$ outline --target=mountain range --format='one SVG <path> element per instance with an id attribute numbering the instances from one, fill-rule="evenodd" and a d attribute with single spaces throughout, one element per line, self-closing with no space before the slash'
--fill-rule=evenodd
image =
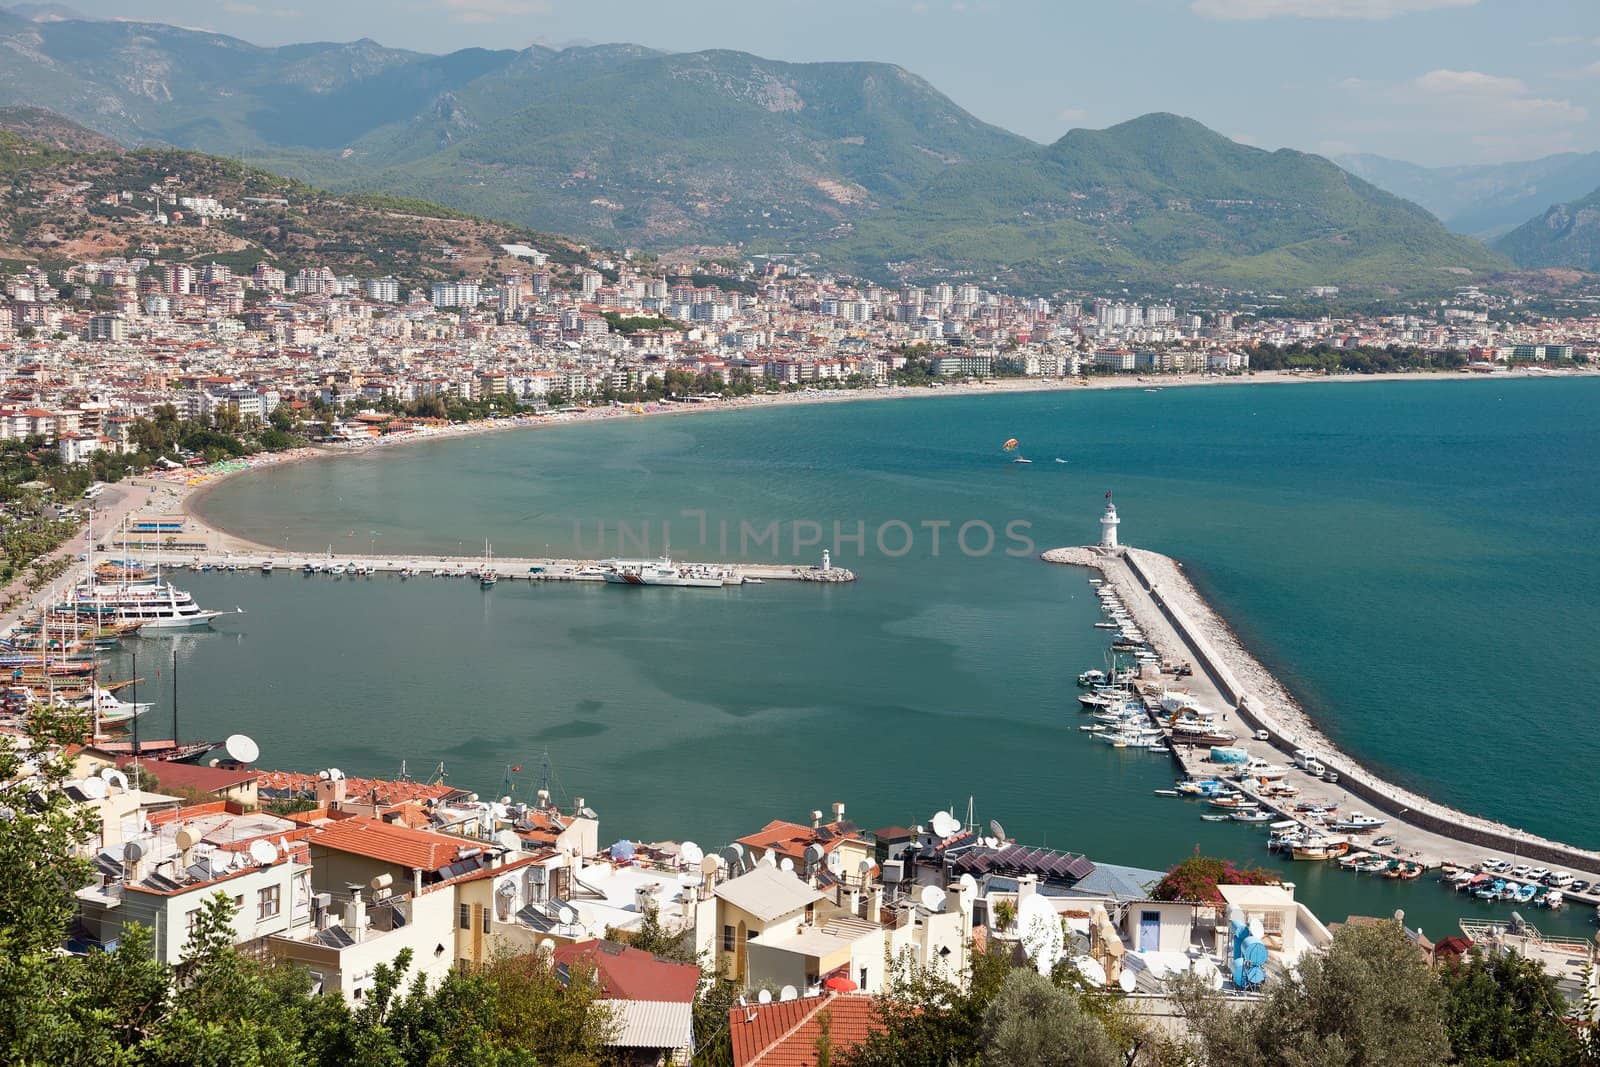
<path id="1" fill-rule="evenodd" d="M 1147 284 L 1217 283 L 1243 287 L 1329 284 L 1363 288 L 1438 288 L 1509 265 L 1477 241 L 1450 232 L 1427 212 L 1315 155 L 1241 146 L 1189 119 L 1154 114 L 1105 130 L 1076 130 L 1045 146 L 978 120 L 913 73 L 882 63 L 784 63 L 726 50 L 673 55 L 633 45 L 416 53 L 364 41 L 260 47 L 234 38 L 156 23 L 27 18 L 0 10 L 0 103 L 51 108 L 126 145 L 167 144 L 228 155 L 337 191 L 375 191 L 436 200 L 460 209 L 610 245 L 799 252 L 875 277 L 924 277 L 953 270 L 1004 276 L 1037 290 L 1105 280 Z"/>
<path id="2" fill-rule="evenodd" d="M 1345 155 L 1335 160 L 1346 169 L 1388 191 L 1426 207 L 1451 230 L 1490 242 L 1547 210 L 1551 206 L 1583 197 L 1600 187 L 1600 151 L 1588 153 L 1564 153 L 1533 160 L 1496 164 L 1427 167 L 1374 155 Z"/>

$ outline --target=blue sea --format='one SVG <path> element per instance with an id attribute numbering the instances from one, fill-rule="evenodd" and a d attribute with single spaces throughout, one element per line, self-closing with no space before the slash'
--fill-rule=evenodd
<path id="1" fill-rule="evenodd" d="M 1096 745 L 1077 730 L 1074 675 L 1102 662 L 1105 643 L 1084 573 L 1038 562 L 1040 549 L 1094 541 L 1105 492 L 1115 491 L 1125 542 L 1174 555 L 1243 639 L 1341 746 L 1392 779 L 1455 806 L 1597 848 L 1594 707 L 1600 688 L 1599 379 L 1228 386 L 883 400 L 600 422 L 425 443 L 266 470 L 222 484 L 199 502 L 206 518 L 240 534 L 309 553 L 416 552 L 582 557 L 671 553 L 678 558 L 818 561 L 824 547 L 860 580 L 840 587 L 781 582 L 715 591 L 506 582 L 487 592 L 460 580 L 185 574 L 203 604 L 247 609 L 211 635 L 134 642 L 143 657 L 180 660 L 184 734 L 252 733 L 268 766 L 433 776 L 487 793 L 531 791 L 547 753 L 557 791 L 600 809 L 604 835 L 694 837 L 709 844 L 840 801 L 863 826 L 925 822 L 937 808 L 1001 821 L 1012 836 L 1110 861 L 1162 868 L 1196 848 L 1267 863 L 1259 832 L 1202 823 L 1192 805 L 1152 797 L 1174 774 L 1163 758 Z M 1322 910 L 1386 914 L 1399 905 L 1441 937 L 1459 912 L 1478 908 L 1430 885 L 1400 886 L 1299 864 L 1293 874 Z M 143 698 L 170 699 L 142 657 Z M 1001 451 L 1011 437 L 1029 465 Z"/>

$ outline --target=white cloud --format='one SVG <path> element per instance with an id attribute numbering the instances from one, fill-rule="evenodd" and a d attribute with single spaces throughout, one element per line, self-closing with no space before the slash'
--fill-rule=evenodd
<path id="1" fill-rule="evenodd" d="M 1088 113 L 1086 109 L 1075 107 L 1069 107 L 1059 111 L 1057 117 L 1059 121 L 1066 122 L 1078 122 L 1087 118 Z"/>
<path id="2" fill-rule="evenodd" d="M 1582 74 L 1589 77 L 1600 77 L 1600 61 L 1596 61 L 1583 68 Z"/>
<path id="3" fill-rule="evenodd" d="M 1257 20 L 1277 17 L 1332 18 L 1382 20 L 1408 14 L 1442 9 L 1474 6 L 1479 0 L 1192 0 L 1190 7 L 1193 12 L 1204 17 L 1227 20 Z"/>
<path id="4" fill-rule="evenodd" d="M 1589 117 L 1586 109 L 1567 100 L 1532 96 L 1525 82 L 1518 78 L 1492 75 L 1481 72 L 1438 69 L 1416 78 L 1413 86 L 1453 115 L 1468 118 L 1481 127 L 1512 124 L 1555 126 L 1580 123 Z"/>
<path id="5" fill-rule="evenodd" d="M 1460 71 L 1445 69 L 1436 69 L 1418 77 L 1415 83 L 1418 88 L 1426 92 L 1440 94 L 1466 94 L 1515 95 L 1524 93 L 1528 90 L 1522 79 L 1491 75 L 1476 71 Z"/>

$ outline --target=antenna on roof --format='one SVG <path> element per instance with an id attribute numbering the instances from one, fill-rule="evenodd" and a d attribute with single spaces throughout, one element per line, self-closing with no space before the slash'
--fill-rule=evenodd
<path id="1" fill-rule="evenodd" d="M 1005 842 L 1007 839 L 1005 831 L 1002 825 L 996 820 L 990 820 L 989 827 L 993 836 L 1001 842 Z"/>
<path id="2" fill-rule="evenodd" d="M 784 985 L 780 991 L 778 998 L 780 1002 L 788 1002 L 798 999 L 798 990 L 792 985 Z"/>
<path id="3" fill-rule="evenodd" d="M 685 841 L 680 845 L 679 857 L 685 866 L 692 868 L 698 866 L 704 858 L 704 852 L 698 844 L 692 841 Z"/>
<path id="4" fill-rule="evenodd" d="M 931 820 L 932 832 L 941 839 L 947 839 L 959 831 L 960 825 L 948 811 L 941 810 L 935 813 Z"/>
<path id="5" fill-rule="evenodd" d="M 765 989 L 761 989 L 758 993 L 757 999 L 759 1004 L 764 1005 L 770 1004 L 773 998 L 771 992 Z"/>
<path id="6" fill-rule="evenodd" d="M 794 861 L 788 857 L 784 857 L 778 864 L 778 869 L 785 873 L 793 873 L 795 866 Z"/>
<path id="7" fill-rule="evenodd" d="M 260 866 L 268 866 L 277 860 L 278 856 L 277 850 L 270 842 L 263 839 L 259 839 L 249 844 L 249 853 L 252 860 Z"/>
<path id="8" fill-rule="evenodd" d="M 928 885 L 923 887 L 919 896 L 919 902 L 924 909 L 930 912 L 938 912 L 943 910 L 945 902 L 944 892 L 938 886 Z"/>

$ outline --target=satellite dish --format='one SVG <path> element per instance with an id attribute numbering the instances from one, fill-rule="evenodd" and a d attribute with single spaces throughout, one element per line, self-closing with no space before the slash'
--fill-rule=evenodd
<path id="1" fill-rule="evenodd" d="M 79 785 L 79 789 L 88 799 L 101 799 L 107 797 L 109 793 L 108 785 L 102 778 L 92 777 L 83 780 Z"/>
<path id="2" fill-rule="evenodd" d="M 945 903 L 945 893 L 937 886 L 930 885 L 924 887 L 921 891 L 919 898 L 922 907 L 930 912 L 937 912 L 942 911 Z"/>
<path id="3" fill-rule="evenodd" d="M 176 846 L 181 850 L 188 850 L 199 844 L 202 836 L 192 829 L 186 827 L 179 830 L 175 837 Z"/>
<path id="4" fill-rule="evenodd" d="M 256 761 L 260 754 L 259 747 L 255 741 L 246 735 L 242 734 L 233 734 L 226 739 L 223 746 L 225 752 L 229 759 L 241 764 L 250 764 Z"/>
<path id="5" fill-rule="evenodd" d="M 813 843 L 807 846 L 804 852 L 804 857 L 808 866 L 814 866 L 819 863 L 823 862 L 826 854 L 821 845 Z"/>
<path id="6" fill-rule="evenodd" d="M 727 869 L 733 872 L 738 872 L 743 864 L 743 850 L 741 845 L 734 844 L 726 847 L 721 854 L 721 858 Z"/>
<path id="7" fill-rule="evenodd" d="M 276 861 L 278 857 L 277 849 L 270 842 L 258 839 L 249 845 L 249 855 L 256 864 L 263 866 L 269 865 Z"/>
<path id="8" fill-rule="evenodd" d="M 872 861 L 868 859 L 862 859 L 858 865 L 858 871 L 863 875 L 871 874 L 870 873 L 874 865 Z"/>
<path id="9" fill-rule="evenodd" d="M 931 821 L 933 833 L 942 839 L 950 838 L 959 830 L 960 824 L 946 811 L 939 811 L 934 814 Z"/>
<path id="10" fill-rule="evenodd" d="M 575 924 L 577 920 L 577 913 L 571 906 L 563 906 L 558 915 L 558 920 L 562 926 L 569 926 Z"/>
<path id="11" fill-rule="evenodd" d="M 784 857 L 778 865 L 779 869 L 785 873 L 793 873 L 795 866 L 792 858 Z"/>
<path id="12" fill-rule="evenodd" d="M 130 791 L 130 783 L 125 773 L 114 768 L 105 768 L 100 773 L 100 778 L 109 786 L 115 785 L 125 793 Z"/>
<path id="13" fill-rule="evenodd" d="M 792 985 L 785 985 L 780 991 L 778 1000 L 781 1002 L 788 1002 L 798 999 L 798 990 Z"/>
<path id="14" fill-rule="evenodd" d="M 497 894 L 502 898 L 509 899 L 515 896 L 516 892 L 516 887 L 513 880 L 508 879 L 501 882 L 496 890 Z"/>
<path id="15" fill-rule="evenodd" d="M 495 839 L 498 844 L 509 851 L 519 851 L 521 847 L 521 840 L 514 831 L 507 829 L 498 832 Z"/>
<path id="16" fill-rule="evenodd" d="M 1046 899 L 1036 894 L 1028 897 L 1019 905 L 1016 926 L 1025 954 L 1042 975 L 1049 976 L 1061 952 L 1064 941 L 1060 919 Z M 1103 973 L 1099 984 L 1104 984 Z"/>
<path id="17" fill-rule="evenodd" d="M 1073 958 L 1073 964 L 1082 976 L 1093 986 L 1102 987 L 1107 983 L 1108 977 L 1102 964 L 1092 957 L 1086 955 Z"/>
<path id="18" fill-rule="evenodd" d="M 766 1005 L 772 1003 L 772 994 L 766 988 L 759 991 L 757 999 L 759 1004 Z"/>
<path id="19" fill-rule="evenodd" d="M 129 841 L 125 843 L 123 850 L 123 858 L 125 862 L 131 864 L 139 862 L 145 856 L 145 847 L 136 841 Z"/>
<path id="20" fill-rule="evenodd" d="M 994 837 L 1000 841 L 1005 841 L 1007 838 L 1003 826 L 996 820 L 991 820 L 989 827 Z"/>
<path id="21" fill-rule="evenodd" d="M 680 847 L 679 855 L 685 866 L 694 867 L 700 864 L 704 857 L 704 853 L 700 846 L 692 841 L 684 841 Z"/>
<path id="22" fill-rule="evenodd" d="M 976 897 L 978 886 L 976 880 L 970 873 L 965 873 L 960 876 L 959 883 L 961 895 L 965 900 L 970 901 Z"/>
<path id="23" fill-rule="evenodd" d="M 760 862 L 764 865 L 770 867 L 775 867 L 777 866 L 775 853 L 769 850 L 763 854 Z"/>
<path id="24" fill-rule="evenodd" d="M 714 856 L 705 856 L 700 860 L 699 865 L 700 870 L 703 876 L 710 877 L 715 875 L 721 865 L 718 857 Z"/>
<path id="25" fill-rule="evenodd" d="M 1124 969 L 1119 976 L 1118 983 L 1123 992 L 1129 994 L 1133 993 L 1137 985 L 1137 980 L 1132 968 Z"/>

